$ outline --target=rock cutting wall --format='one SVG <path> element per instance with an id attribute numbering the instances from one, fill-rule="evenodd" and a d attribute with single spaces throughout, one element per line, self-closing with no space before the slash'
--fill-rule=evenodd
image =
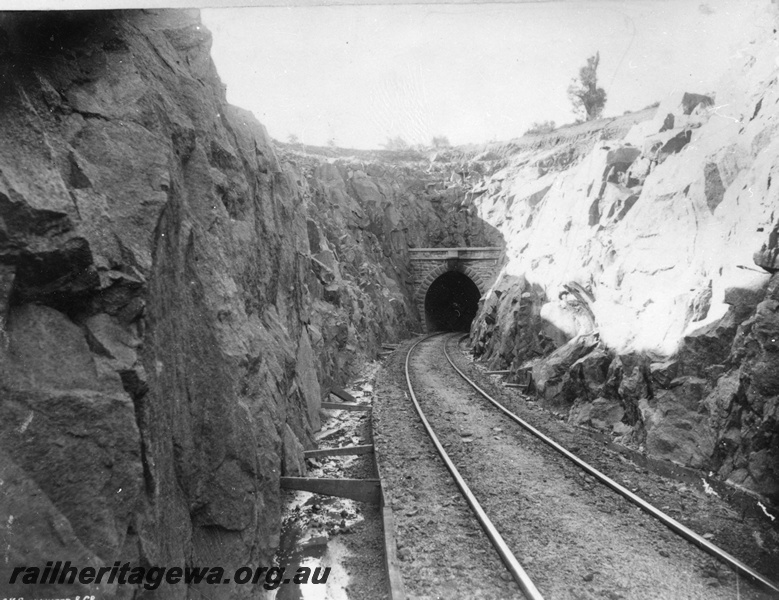
<path id="1" fill-rule="evenodd" d="M 608 431 L 658 457 L 716 472 L 722 478 L 779 502 L 779 444 L 777 288 L 777 147 L 776 125 L 778 112 L 776 6 L 756 7 L 755 24 L 761 38 L 743 46 L 731 78 L 724 80 L 714 97 L 688 93 L 668 99 L 628 130 L 619 126 L 620 119 L 564 129 L 501 150 L 507 155 L 477 186 L 479 215 L 500 230 L 507 242 L 507 264 L 487 298 L 471 333 L 476 353 L 493 367 L 510 368 L 549 406 L 566 414 L 571 421 Z"/>
<path id="2" fill-rule="evenodd" d="M 0 66 L 0 501 L 6 532 L 5 564 L 43 564 L 51 559 L 101 567 L 118 561 L 167 566 L 267 564 L 278 542 L 279 476 L 303 471 L 302 450 L 311 446 L 322 396 L 331 385 L 341 383 L 381 345 L 420 329 L 407 247 L 500 246 L 506 250 L 503 272 L 485 300 L 472 332 L 476 352 L 493 366 L 510 367 L 547 403 L 574 421 L 610 431 L 658 456 L 717 471 L 721 477 L 776 499 L 779 491 L 777 275 L 776 148 L 777 74 L 771 30 L 744 55 L 745 67 L 714 99 L 686 95 L 657 109 L 480 149 L 450 149 L 433 154 L 346 151 L 274 144 L 249 113 L 228 105 L 209 55 L 210 38 L 195 11 L 4 15 L 0 26 L 8 38 Z M 34 591 L 130 598 L 137 591 L 128 585 Z M 209 585 L 227 599 L 247 596 L 250 588 Z M 191 596 L 185 586 L 170 586 L 175 598 Z"/>
<path id="3" fill-rule="evenodd" d="M 134 11 L 117 13 L 5 14 L 0 25 L 8 38 L 0 67 L 0 343 L 0 518 L 6 526 L 3 564 L 41 565 L 58 559 L 82 566 L 112 565 L 115 560 L 170 567 L 268 565 L 279 538 L 279 476 L 303 471 L 302 448 L 311 446 L 323 392 L 341 382 L 384 341 L 395 341 L 420 325 L 408 284 L 407 245 L 489 245 L 500 237 L 463 204 L 465 190 L 433 170 L 379 162 L 372 156 L 315 157 L 305 151 L 281 150 L 281 160 L 263 127 L 247 112 L 229 105 L 209 55 L 210 37 L 194 11 Z M 101 598 L 134 596 L 135 587 L 107 585 L 2 590 L 2 596 L 99 594 Z M 209 586 L 207 597 L 240 598 L 253 593 L 249 586 Z M 179 584 L 166 589 L 166 597 L 191 598 L 193 591 Z"/>

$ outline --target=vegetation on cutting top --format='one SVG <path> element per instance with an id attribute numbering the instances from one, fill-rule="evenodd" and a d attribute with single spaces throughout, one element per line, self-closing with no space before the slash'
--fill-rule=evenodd
<path id="1" fill-rule="evenodd" d="M 574 112 L 580 120 L 587 121 L 599 118 L 603 111 L 607 98 L 606 92 L 602 87 L 598 87 L 597 72 L 600 60 L 599 51 L 588 58 L 586 64 L 580 69 L 578 80 L 574 78 L 567 91 L 569 98 L 573 105 Z"/>
<path id="2" fill-rule="evenodd" d="M 524 135 L 532 134 L 536 134 L 547 133 L 553 131 L 556 127 L 555 121 L 548 121 L 538 122 L 538 121 L 533 123 L 529 129 L 525 131 Z"/>

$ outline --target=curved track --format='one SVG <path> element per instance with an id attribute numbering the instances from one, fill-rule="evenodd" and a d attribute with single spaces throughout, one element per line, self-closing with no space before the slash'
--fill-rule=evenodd
<path id="1" fill-rule="evenodd" d="M 406 356 L 405 365 L 405 372 L 409 393 L 426 431 L 478 521 L 514 579 L 528 600 L 542 600 L 543 597 L 495 527 L 446 452 L 425 416 L 415 393 L 411 380 L 409 365 L 412 353 L 415 347 L 427 338 L 423 338 L 411 346 Z"/>
<path id="2" fill-rule="evenodd" d="M 677 534 L 727 565 L 741 575 L 774 593 L 779 593 L 779 589 L 770 581 L 737 559 L 653 506 L 552 440 L 503 406 L 488 394 L 455 365 L 447 351 L 444 343 L 444 354 L 449 364 L 464 381 L 507 417 L 570 461 L 594 479 L 619 494 Z M 412 383 L 411 360 L 415 347 L 434 336 L 427 336 L 418 340 L 409 348 L 405 360 L 405 373 L 407 386 L 416 410 L 429 437 L 478 521 L 515 581 L 527 598 L 538 599 L 542 596 L 526 571 L 521 565 L 478 501 L 444 448 L 424 412 Z M 446 341 L 451 340 L 455 336 L 447 336 Z"/>

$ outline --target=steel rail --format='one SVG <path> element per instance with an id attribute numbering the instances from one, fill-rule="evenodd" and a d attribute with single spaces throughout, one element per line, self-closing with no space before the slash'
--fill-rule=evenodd
<path id="1" fill-rule="evenodd" d="M 775 584 L 728 553 L 636 495 L 626 488 L 584 461 L 510 411 L 494 399 L 455 365 L 450 356 L 444 342 L 444 353 L 448 361 L 455 371 L 481 395 L 519 425 L 573 462 L 589 474 L 624 497 L 644 511 L 657 519 L 677 534 L 729 566 L 740 574 L 774 592 L 779 594 L 779 587 Z"/>
<path id="2" fill-rule="evenodd" d="M 411 382 L 409 365 L 412 352 L 420 343 L 439 334 L 433 334 L 416 341 L 408 350 L 405 361 L 405 372 L 408 389 L 412 400 L 419 416 L 429 436 L 465 499 L 488 537 L 516 582 L 528 600 L 544 600 L 542 596 L 528 575 L 524 570 L 469 488 L 437 438 L 424 414 L 418 401 Z"/>

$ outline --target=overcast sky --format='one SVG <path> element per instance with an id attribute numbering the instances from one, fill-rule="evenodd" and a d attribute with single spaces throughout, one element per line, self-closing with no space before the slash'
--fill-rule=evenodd
<path id="1" fill-rule="evenodd" d="M 400 136 L 410 143 L 428 143 L 433 135 L 445 135 L 455 144 L 509 139 L 520 135 L 535 121 L 555 120 L 558 125 L 575 120 L 565 90 L 588 56 L 601 52 L 600 80 L 608 95 L 605 116 L 642 108 L 676 90 L 704 93 L 711 91 L 748 30 L 745 0 L 591 0 L 587 1 L 519 4 L 280 7 L 202 10 L 203 20 L 215 36 L 212 54 L 231 103 L 250 109 L 275 138 L 285 141 L 291 133 L 307 144 L 323 144 L 331 138 L 341 147 L 377 148 L 390 137 Z"/>

